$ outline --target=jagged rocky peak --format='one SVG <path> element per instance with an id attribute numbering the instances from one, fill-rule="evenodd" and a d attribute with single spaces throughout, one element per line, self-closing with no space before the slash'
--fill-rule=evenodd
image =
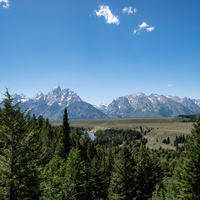
<path id="1" fill-rule="evenodd" d="M 51 93 L 55 95 L 56 94 L 57 94 L 61 91 L 61 87 L 59 85 L 57 86 L 56 87 L 52 89 Z"/>
<path id="2" fill-rule="evenodd" d="M 140 92 L 140 93 L 128 95 L 126 97 L 129 101 L 131 103 L 135 103 L 133 102 L 138 101 L 142 100 L 147 99 L 147 96 L 143 93 Z"/>
<path id="3" fill-rule="evenodd" d="M 20 94 L 14 94 L 13 97 L 15 98 L 19 97 L 18 98 L 20 97 L 21 98 L 26 98 L 26 96 L 22 93 Z"/>
<path id="4" fill-rule="evenodd" d="M 161 96 L 155 93 L 151 93 L 153 94 L 149 95 L 150 99 L 152 97 L 156 97 Z"/>
<path id="5" fill-rule="evenodd" d="M 38 92 L 37 92 L 33 98 L 34 99 L 38 99 L 44 96 L 44 94 L 40 91 Z"/>
<path id="6" fill-rule="evenodd" d="M 135 95 L 137 96 L 146 96 L 144 93 L 140 92 Z"/>

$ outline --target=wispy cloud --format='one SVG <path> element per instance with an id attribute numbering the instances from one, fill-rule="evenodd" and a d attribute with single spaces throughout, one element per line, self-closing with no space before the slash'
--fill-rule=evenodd
<path id="1" fill-rule="evenodd" d="M 150 32 L 154 30 L 156 28 L 154 27 L 148 27 L 150 28 L 146 28 L 147 32 Z"/>
<path id="2" fill-rule="evenodd" d="M 168 83 L 167 87 L 171 87 L 173 85 L 169 84 Z"/>
<path id="3" fill-rule="evenodd" d="M 139 27 L 139 29 L 135 29 L 133 34 L 137 33 L 138 31 L 138 33 L 143 29 L 145 28 L 147 32 L 150 32 L 154 30 L 156 28 L 154 27 L 148 27 L 151 26 L 146 23 L 147 22 L 142 21 L 144 22 L 140 25 L 138 25 Z"/>
<path id="4" fill-rule="evenodd" d="M 99 17 L 103 16 L 106 20 L 106 23 L 111 24 L 113 23 L 119 25 L 120 21 L 119 23 L 119 19 L 117 15 L 116 17 L 111 11 L 109 8 L 109 6 L 105 5 L 107 6 L 101 5 L 99 11 L 95 10 L 95 14 Z"/>
<path id="5" fill-rule="evenodd" d="M 2 7 L 3 5 L 3 8 L 9 8 L 10 4 L 9 6 L 9 0 L 0 0 L 0 4 L 3 3 Z"/>
<path id="6" fill-rule="evenodd" d="M 128 15 L 131 14 L 138 12 L 137 11 L 137 9 L 135 7 L 132 11 L 132 7 L 128 6 L 130 7 L 124 7 L 122 10 L 123 13 L 127 13 Z"/>

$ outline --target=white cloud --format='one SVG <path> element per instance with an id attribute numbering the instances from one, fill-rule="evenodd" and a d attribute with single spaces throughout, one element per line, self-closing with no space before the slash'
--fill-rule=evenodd
<path id="1" fill-rule="evenodd" d="M 0 0 L 0 3 L 3 3 L 3 8 L 9 8 L 10 4 L 9 6 L 9 0 Z"/>
<path id="2" fill-rule="evenodd" d="M 119 21 L 118 16 L 115 16 L 111 11 L 107 5 L 105 6 L 102 5 L 102 7 L 101 5 L 99 11 L 97 11 L 95 10 L 97 16 L 100 17 L 102 16 L 105 17 L 106 21 L 106 23 L 110 24 L 113 23 L 119 25 Z"/>
<path id="3" fill-rule="evenodd" d="M 145 28 L 146 28 L 146 31 L 149 32 L 153 31 L 155 28 L 156 27 L 149 27 L 149 26 L 146 22 L 142 21 L 144 22 L 140 25 L 138 25 L 139 27 L 140 28 L 136 30 L 135 28 L 133 35 L 134 33 L 135 35 L 135 33 L 140 31 Z"/>
<path id="4" fill-rule="evenodd" d="M 168 83 L 167 87 L 171 87 L 173 85 L 169 84 Z"/>
<path id="5" fill-rule="evenodd" d="M 150 27 L 145 29 L 147 30 L 145 31 L 150 32 L 152 31 L 156 28 L 154 27 Z"/>
<path id="6" fill-rule="evenodd" d="M 128 6 L 130 7 L 124 7 L 122 10 L 122 12 L 129 14 L 127 15 L 135 13 L 135 8 L 137 12 L 137 9 L 135 7 L 133 12 L 132 7 Z"/>
<path id="7" fill-rule="evenodd" d="M 144 22 L 140 25 L 138 25 L 139 27 L 139 29 L 141 29 L 149 26 L 146 22 L 142 21 Z"/>
<path id="8" fill-rule="evenodd" d="M 137 11 L 137 9 L 135 7 L 133 11 L 135 14 Z"/>

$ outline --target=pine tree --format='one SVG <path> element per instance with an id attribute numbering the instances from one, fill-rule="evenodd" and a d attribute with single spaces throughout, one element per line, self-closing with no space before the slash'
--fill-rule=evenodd
<path id="1" fill-rule="evenodd" d="M 0 120 L 0 170 L 0 198 L 13 200 L 14 199 L 37 199 L 37 187 L 38 183 L 37 174 L 38 171 L 34 162 L 34 159 L 36 159 L 37 153 L 36 154 L 37 149 L 38 131 L 34 130 L 30 130 L 27 124 L 26 118 L 26 111 L 22 112 L 19 103 L 13 105 L 13 98 L 7 90 L 5 96 L 7 97 L 3 101 L 3 108 L 1 109 Z"/>
<path id="2" fill-rule="evenodd" d="M 45 121 L 45 119 L 41 116 L 43 115 L 39 115 L 38 119 L 37 120 L 39 126 L 41 129 L 42 126 Z"/>
<path id="3" fill-rule="evenodd" d="M 182 152 L 181 156 L 177 165 L 175 168 L 173 177 L 174 181 L 171 183 L 171 187 L 170 187 L 176 194 L 176 199 L 200 199 L 200 116 L 198 116 L 196 120 L 196 123 L 193 124 L 193 128 L 191 132 L 193 136 L 189 138 L 187 144 L 186 142 L 185 148 L 186 150 Z"/>
<path id="4" fill-rule="evenodd" d="M 80 143 L 81 133 L 78 127 L 75 129 L 75 132 L 71 132 L 70 139 L 71 139 L 71 143 L 72 147 L 77 148 L 75 147 L 79 148 L 80 147 Z"/>
<path id="5" fill-rule="evenodd" d="M 109 187 L 111 179 L 111 176 L 114 169 L 114 160 L 113 155 L 111 150 L 110 148 L 108 153 L 107 160 L 107 177 L 108 183 L 107 187 Z"/>
<path id="6" fill-rule="evenodd" d="M 42 192 L 41 199 L 47 199 L 52 200 L 56 199 L 60 200 L 64 199 L 68 200 L 72 199 L 75 200 L 79 200 L 90 199 L 90 192 L 86 178 L 86 174 L 84 170 L 84 166 L 82 161 L 81 160 L 80 153 L 78 149 L 71 149 L 68 156 L 66 160 L 60 157 L 55 157 L 50 161 L 48 165 L 47 164 L 41 173 L 41 179 L 40 188 Z"/>
<path id="7" fill-rule="evenodd" d="M 69 153 L 69 152 L 71 148 L 70 132 L 69 120 L 68 117 L 67 109 L 66 106 L 64 110 L 63 121 L 63 125 L 62 123 L 63 128 L 63 132 L 61 136 L 60 149 L 60 155 L 64 158 L 66 158 Z"/>
<path id="8" fill-rule="evenodd" d="M 56 138 L 52 127 L 48 119 L 48 117 L 43 124 L 41 130 L 40 136 L 40 140 L 42 141 L 41 157 L 41 164 L 45 165 L 44 166 L 49 163 L 49 161 L 53 158 L 56 148 Z"/>
<path id="9" fill-rule="evenodd" d="M 97 155 L 94 156 L 91 163 L 89 178 L 90 178 L 90 183 L 92 190 L 93 190 L 95 199 L 102 198 L 104 197 L 104 186 L 103 181 L 104 169 L 103 171 L 102 166 L 103 152 L 102 154 L 101 149 L 97 149 Z"/>
<path id="10" fill-rule="evenodd" d="M 120 152 L 119 159 L 115 161 L 114 168 L 114 170 L 112 174 L 111 181 L 108 191 L 109 193 L 109 199 L 113 199 L 117 200 L 121 199 L 128 200 L 133 200 L 136 195 L 135 187 L 136 187 L 135 172 L 135 168 L 136 164 L 135 161 L 128 148 L 124 145 L 121 151 Z"/>
<path id="11" fill-rule="evenodd" d="M 135 198 L 141 200 L 150 198 L 153 191 L 154 191 L 156 184 L 160 179 L 163 176 L 160 164 L 158 159 L 152 152 L 150 155 L 150 151 L 147 150 L 145 146 L 141 146 L 138 153 L 137 158 L 137 163 L 135 176 L 137 180 L 136 188 L 137 198 Z"/>

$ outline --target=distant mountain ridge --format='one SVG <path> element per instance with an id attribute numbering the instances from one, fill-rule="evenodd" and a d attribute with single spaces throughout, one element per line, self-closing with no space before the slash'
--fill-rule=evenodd
<path id="1" fill-rule="evenodd" d="M 24 109 L 33 109 L 33 113 L 37 116 L 42 115 L 46 118 L 47 117 L 52 120 L 62 119 L 64 107 L 67 107 L 70 120 L 71 119 L 86 119 L 121 118 L 151 117 L 169 117 L 181 115 L 198 114 L 200 113 L 200 99 L 191 99 L 186 97 L 182 98 L 176 96 L 152 94 L 147 96 L 143 93 L 134 94 L 120 97 L 113 101 L 109 104 L 104 103 L 99 105 L 92 105 L 82 100 L 75 92 L 70 89 L 63 89 L 62 91 L 60 86 L 56 86 L 46 96 L 41 92 L 36 93 L 36 94 L 32 99 L 22 94 L 21 95 L 15 94 L 14 96 L 15 98 L 14 103 L 21 101 Z"/>
<path id="2" fill-rule="evenodd" d="M 177 116 L 182 114 L 186 115 L 193 114 L 199 114 L 200 112 L 200 100 L 191 99 L 186 97 L 182 98 L 176 96 L 172 96 L 166 95 L 168 96 L 153 94 L 147 96 L 143 93 L 138 93 L 117 98 L 117 99 L 112 101 L 108 106 L 106 110 L 101 110 L 103 111 L 111 118 L 123 118 L 146 117 L 168 117 Z M 96 106 L 96 108 L 102 109 L 101 108 L 101 107 Z"/>
<path id="3" fill-rule="evenodd" d="M 14 103 L 21 102 L 23 106 L 23 109 L 33 109 L 33 114 L 34 112 L 37 116 L 41 115 L 46 118 L 47 117 L 51 120 L 55 120 L 62 119 L 65 106 L 68 110 L 69 119 L 92 119 L 107 118 L 107 115 L 102 112 L 98 109 L 97 109 L 92 105 L 85 102 L 73 91 L 69 89 L 67 89 L 61 90 L 61 86 L 56 86 L 55 88 L 50 91 L 47 95 L 45 95 L 41 92 L 36 93 L 36 95 L 32 98 L 26 97 L 25 95 L 21 94 L 22 95 L 15 94 L 14 97 L 15 98 Z"/>

